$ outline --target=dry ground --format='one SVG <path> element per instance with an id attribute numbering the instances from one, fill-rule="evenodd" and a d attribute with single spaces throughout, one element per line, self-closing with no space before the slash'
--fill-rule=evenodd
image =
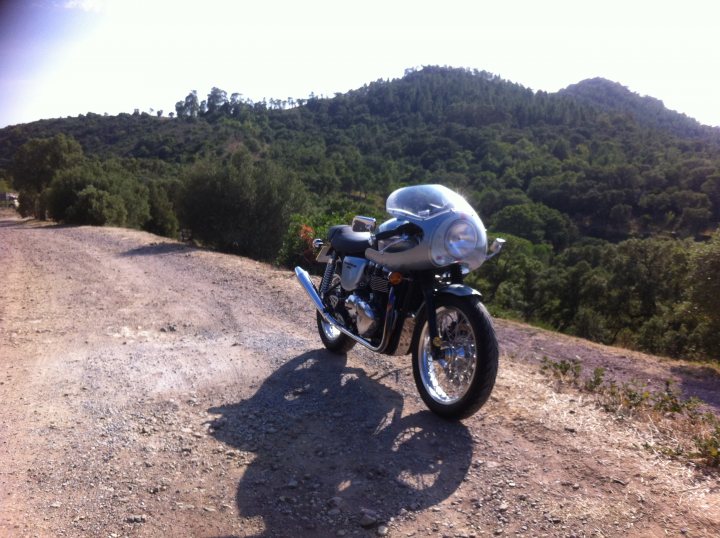
<path id="1" fill-rule="evenodd" d="M 539 371 L 540 358 L 579 358 L 589 371 L 600 364 L 618 379 L 642 379 L 658 386 L 673 378 L 687 395 L 700 395 L 717 413 L 719 378 L 710 370 L 592 344 L 508 322 L 496 323 L 502 352 L 498 382 L 491 400 L 473 417 L 461 423 L 447 423 L 425 411 L 415 391 L 408 357 L 384 357 L 356 348 L 343 358 L 322 351 L 311 306 L 290 272 L 240 258 L 205 251 L 136 231 L 108 228 L 44 226 L 3 213 L 0 219 L 0 527 L 0 536 L 204 536 L 433 536 L 464 537 L 490 535 L 555 536 L 720 536 L 720 489 L 717 475 L 654 451 L 647 429 L 599 410 L 587 396 L 568 389 L 558 393 Z"/>

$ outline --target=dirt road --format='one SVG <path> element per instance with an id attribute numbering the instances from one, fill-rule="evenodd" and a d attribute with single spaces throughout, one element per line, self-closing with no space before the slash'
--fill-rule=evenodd
<path id="1" fill-rule="evenodd" d="M 426 412 L 414 389 L 409 359 L 378 356 L 357 348 L 341 358 L 322 351 L 311 307 L 290 272 L 240 258 L 205 251 L 136 231 L 107 228 L 43 226 L 4 214 L 0 218 L 0 536 L 239 536 L 432 536 L 465 537 L 489 535 L 556 536 L 720 536 L 720 490 L 717 477 L 662 455 L 631 422 L 618 421 L 573 391 L 556 392 L 537 366 L 542 356 L 579 358 L 590 367 L 602 363 L 618 376 L 649 379 L 656 384 L 673 377 L 686 392 L 702 395 L 718 410 L 718 380 L 690 367 L 590 344 L 507 322 L 497 322 L 502 354 L 498 382 L 491 400 L 474 417 L 461 423 L 447 423 Z"/>

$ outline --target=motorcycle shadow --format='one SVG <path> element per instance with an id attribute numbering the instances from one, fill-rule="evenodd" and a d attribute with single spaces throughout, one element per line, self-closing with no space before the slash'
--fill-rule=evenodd
<path id="1" fill-rule="evenodd" d="M 336 536 L 341 529 L 348 533 L 389 521 L 391 517 L 433 506 L 452 495 L 466 476 L 472 458 L 472 438 L 464 424 L 445 421 L 426 411 L 402 417 L 403 396 L 358 369 L 347 367 L 346 357 L 319 350 L 301 355 L 289 361 L 269 377 L 252 397 L 239 403 L 212 408 L 209 412 L 220 415 L 211 425 L 216 438 L 239 452 L 229 452 L 229 457 L 236 457 L 241 476 L 236 495 L 237 510 L 249 529 L 258 527 L 255 536 Z"/>

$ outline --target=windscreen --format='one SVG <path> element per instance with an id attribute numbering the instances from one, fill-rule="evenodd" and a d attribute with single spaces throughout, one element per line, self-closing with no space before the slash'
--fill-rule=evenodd
<path id="1" fill-rule="evenodd" d="M 464 198 L 451 190 L 441 185 L 421 185 L 401 188 L 393 192 L 388 198 L 386 204 L 386 209 L 389 214 L 398 217 L 408 216 L 422 220 L 429 219 L 452 210 L 473 214 L 474 211 Z"/>

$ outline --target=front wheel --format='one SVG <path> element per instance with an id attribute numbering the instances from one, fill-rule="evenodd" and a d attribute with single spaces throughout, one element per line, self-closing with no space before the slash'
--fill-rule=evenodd
<path id="1" fill-rule="evenodd" d="M 472 415 L 487 401 L 493 389 L 498 369 L 498 345 L 491 319 L 478 297 L 458 297 L 449 295 L 436 297 L 436 313 L 438 334 L 442 341 L 440 355 L 437 360 L 433 358 L 426 310 L 419 314 L 413 340 L 413 372 L 416 385 L 423 400 L 431 411 L 446 418 L 461 419 Z"/>

